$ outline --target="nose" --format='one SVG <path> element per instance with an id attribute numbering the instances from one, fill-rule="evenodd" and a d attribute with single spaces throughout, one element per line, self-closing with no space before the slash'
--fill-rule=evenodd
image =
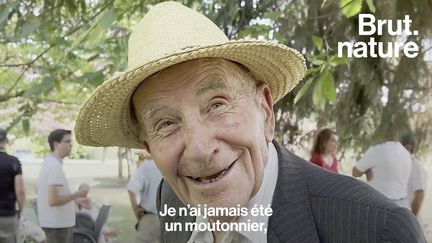
<path id="1" fill-rule="evenodd" d="M 189 162 L 195 162 L 204 165 L 208 164 L 212 161 L 214 156 L 218 153 L 218 144 L 217 140 L 215 136 L 215 128 L 209 124 L 204 121 L 197 121 L 183 126 L 182 133 L 183 138 L 184 142 L 184 146 L 183 159 Z"/>

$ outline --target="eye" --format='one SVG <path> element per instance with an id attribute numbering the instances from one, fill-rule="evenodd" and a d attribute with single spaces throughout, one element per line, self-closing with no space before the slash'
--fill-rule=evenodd
<path id="1" fill-rule="evenodd" d="M 221 102 L 216 102 L 211 105 L 211 109 L 216 109 L 223 105 L 223 103 Z"/>
<path id="2" fill-rule="evenodd" d="M 162 124 L 162 128 L 167 127 L 173 124 L 173 122 L 169 121 L 167 121 Z"/>
<path id="3" fill-rule="evenodd" d="M 209 108 L 209 111 L 215 110 L 220 108 L 226 104 L 226 102 L 224 100 L 220 99 L 213 99 L 215 100 L 211 101 Z"/>
<path id="4" fill-rule="evenodd" d="M 169 120 L 162 120 L 160 121 L 156 124 L 156 131 L 163 130 L 163 129 L 167 129 L 175 123 Z"/>

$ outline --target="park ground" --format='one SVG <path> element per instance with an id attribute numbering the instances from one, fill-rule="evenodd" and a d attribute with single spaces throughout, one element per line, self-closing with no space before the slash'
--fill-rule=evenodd
<path id="1" fill-rule="evenodd" d="M 131 209 L 127 192 L 125 188 L 127 183 L 127 176 L 122 180 L 117 178 L 118 168 L 116 161 L 107 161 L 103 163 L 98 161 L 84 160 L 66 160 L 64 164 L 64 170 L 68 179 L 72 190 L 76 190 L 81 183 L 87 183 L 92 187 L 89 195 L 97 205 L 107 204 L 112 206 L 112 210 L 108 223 L 109 227 L 114 228 L 119 232 L 119 236 L 112 241 L 114 242 L 133 242 L 135 234 L 134 226 L 136 222 Z M 23 167 L 27 196 L 27 202 L 24 214 L 27 219 L 36 223 L 36 218 L 30 203 L 31 199 L 36 198 L 36 194 L 35 189 L 38 175 L 41 165 L 40 161 L 32 163 L 23 163 Z M 422 216 L 422 223 L 428 242 L 432 242 L 432 179 L 429 179 L 429 184 L 421 214 Z M 432 167 L 430 163 L 425 166 L 430 177 L 432 174 Z"/>

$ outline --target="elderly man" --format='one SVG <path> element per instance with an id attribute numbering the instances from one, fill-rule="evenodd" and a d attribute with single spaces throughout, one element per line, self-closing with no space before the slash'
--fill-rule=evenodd
<path id="1" fill-rule="evenodd" d="M 305 74 L 304 60 L 298 52 L 282 45 L 266 42 L 247 40 L 230 41 L 209 19 L 175 2 L 165 2 L 152 7 L 130 36 L 128 70 L 102 85 L 83 106 L 78 117 L 75 129 L 79 143 L 95 146 L 116 146 L 144 148 L 152 155 L 165 180 L 160 186 L 158 201 L 161 216 L 162 242 L 355 242 L 380 241 L 425 242 L 423 234 L 413 215 L 406 209 L 400 208 L 365 184 L 350 178 L 327 172 L 295 156 L 273 141 L 275 121 L 272 105 L 293 89 Z M 263 214 L 254 217 L 250 214 L 216 215 L 209 218 L 198 215 L 183 216 L 168 214 L 165 208 L 174 208 L 176 212 L 189 205 L 195 207 L 243 209 L 247 212 L 256 205 L 266 207 L 271 204 L 272 215 Z M 179 230 L 170 230 L 171 223 L 183 225 L 194 223 L 259 223 L 264 225 L 263 230 L 188 230 L 181 226 Z"/>

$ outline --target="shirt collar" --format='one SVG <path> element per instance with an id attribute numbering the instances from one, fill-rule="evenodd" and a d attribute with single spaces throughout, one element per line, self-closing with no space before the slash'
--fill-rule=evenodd
<path id="1" fill-rule="evenodd" d="M 264 207 L 271 206 L 274 193 L 277 181 L 278 173 L 278 155 L 273 143 L 268 143 L 268 159 L 264 171 L 263 180 L 259 190 L 249 201 L 246 206 L 250 212 L 254 205 L 261 205 Z M 262 243 L 267 242 L 267 232 L 253 231 L 240 231 L 238 232 L 229 232 L 234 235 L 226 234 L 223 242 L 232 242 L 228 240 L 239 235 L 241 239 L 240 242 L 258 242 Z M 188 242 L 206 242 L 210 241 L 213 242 L 213 237 L 212 233 L 208 231 L 204 232 L 193 231 Z M 253 216 L 249 215 L 245 217 L 239 217 L 238 222 L 251 222 L 264 223 L 264 227 L 266 230 L 268 226 L 269 216 L 260 215 L 258 216 Z M 199 223 L 202 222 L 208 222 L 208 219 L 205 219 L 201 216 L 197 216 L 195 222 Z"/>
<path id="2" fill-rule="evenodd" d="M 263 180 L 260 188 L 256 195 L 253 196 L 246 205 L 249 211 L 256 205 L 261 205 L 264 207 L 270 207 L 272 203 L 273 196 L 275 189 L 277 181 L 278 171 L 278 155 L 273 143 L 268 143 L 269 152 L 268 155 L 268 160 L 264 172 Z M 267 236 L 266 232 L 256 231 L 241 231 L 239 233 L 249 239 L 250 242 L 267 242 Z M 250 222 L 260 222 L 264 223 L 264 228 L 267 229 L 269 217 L 264 215 L 254 216 L 249 215 L 246 217 L 240 217 L 238 222 L 246 222 L 250 219 Z"/>

